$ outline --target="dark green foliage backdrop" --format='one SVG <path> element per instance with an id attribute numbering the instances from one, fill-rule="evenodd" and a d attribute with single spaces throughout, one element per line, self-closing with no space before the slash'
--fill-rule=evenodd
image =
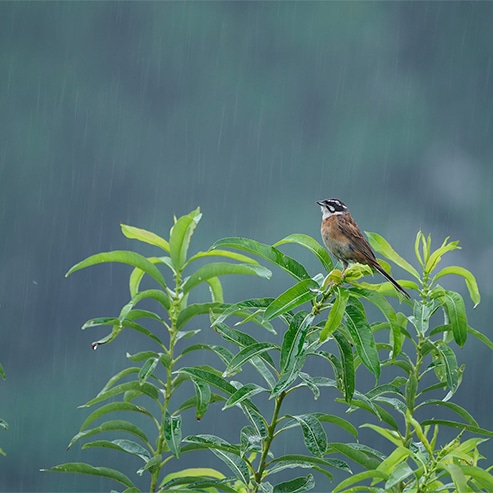
<path id="1" fill-rule="evenodd" d="M 0 4 L 0 223 L 3 235 L 0 244 L 0 357 L 9 378 L 0 384 L 0 414 L 11 426 L 0 438 L 8 457 L 0 459 L 0 491 L 85 491 L 95 486 L 80 479 L 37 473 L 39 468 L 70 460 L 91 460 L 91 452 L 63 451 L 85 415 L 75 407 L 88 399 L 123 362 L 121 358 L 135 340 L 123 337 L 113 346 L 90 352 L 95 335 L 77 330 L 88 317 L 116 312 L 126 295 L 126 268 L 101 267 L 67 280 L 62 277 L 71 264 L 97 251 L 126 247 L 119 233 L 119 221 L 166 232 L 173 213 L 180 215 L 200 205 L 205 217 L 194 241 L 196 249 L 205 249 L 218 237 L 240 235 L 271 243 L 294 231 L 317 236 L 319 212 L 313 201 L 333 195 L 347 202 L 362 228 L 381 233 L 408 258 L 417 229 L 432 233 L 437 242 L 446 234 L 461 240 L 460 263 L 476 274 L 484 300 L 469 321 L 487 333 L 492 292 L 489 281 L 492 266 L 492 124 L 493 95 L 491 42 L 492 3 L 233 2 L 173 3 L 103 2 L 99 3 L 5 2 Z M 491 427 L 489 361 L 480 360 L 487 350 L 480 348 L 462 354 L 469 367 L 458 397 L 485 427 Z M 229 281 L 231 301 L 249 289 Z M 284 280 L 279 276 L 271 281 L 270 290 L 282 291 Z M 261 295 L 266 285 L 259 283 L 254 295 Z M 196 427 L 215 426 L 212 418 Z"/>

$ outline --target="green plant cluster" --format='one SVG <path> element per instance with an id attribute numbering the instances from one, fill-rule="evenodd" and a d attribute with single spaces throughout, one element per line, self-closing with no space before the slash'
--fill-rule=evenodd
<path id="1" fill-rule="evenodd" d="M 471 335 L 493 349 L 492 341 L 468 325 L 463 296 L 437 284 L 442 277 L 453 274 L 463 277 L 474 305 L 481 299 L 472 273 L 456 265 L 437 269 L 443 255 L 460 247 L 447 240 L 433 252 L 430 238 L 419 232 L 414 245 L 420 272 L 398 255 L 382 237 L 372 232 L 366 235 L 377 253 L 404 269 L 413 280 L 398 281 L 415 296 L 413 300 L 403 300 L 401 312 L 387 298 L 400 296 L 390 283 L 373 284 L 360 281 L 369 269 L 356 263 L 344 272 L 334 268 L 329 254 L 315 239 L 303 234 L 293 234 L 271 246 L 246 238 L 223 238 L 206 251 L 188 257 L 190 239 L 201 217 L 199 209 L 175 220 L 168 241 L 151 232 L 122 224 L 123 235 L 160 248 L 162 255 L 148 258 L 129 250 L 95 254 L 71 268 L 68 274 L 102 262 L 121 262 L 133 266 L 129 281 L 130 299 L 117 317 L 91 319 L 82 327 L 111 326 L 110 334 L 92 344 L 94 348 L 112 341 L 125 329 L 132 329 L 148 337 L 149 349 L 128 356 L 131 365 L 112 377 L 95 398 L 84 405 L 93 409 L 69 445 L 84 439 L 83 448 L 99 447 L 131 454 L 142 459 L 142 467 L 135 473 L 149 477 L 149 491 L 295 493 L 315 488 L 315 472 L 332 479 L 335 468 L 348 474 L 332 491 L 409 492 L 443 491 L 448 492 L 493 491 L 493 476 L 480 465 L 479 445 L 493 433 L 480 427 L 470 413 L 450 400 L 461 383 L 463 368 L 458 364 L 454 348 L 463 346 Z M 272 275 L 257 259 L 286 271 L 294 281 L 280 296 L 225 303 L 220 277 L 228 274 L 251 275 L 268 278 Z M 186 435 L 184 412 L 192 408 L 199 420 L 213 403 L 221 403 L 224 413 L 235 406 L 244 414 L 244 422 L 239 424 L 236 444 L 212 434 Z M 88 474 L 112 479 L 124 486 L 127 493 L 140 491 L 126 472 L 82 463 L 66 463 L 48 470 Z M 206 449 L 219 458 L 222 469 L 196 467 L 170 472 L 168 464 L 186 454 Z M 385 453 L 359 441 L 359 431 L 349 419 L 354 411 L 368 412 L 369 421 L 362 426 L 387 439 L 391 452 Z M 314 253 L 325 273 L 312 276 L 300 262 L 282 252 L 281 246 L 294 243 Z M 302 389 L 313 392 L 313 409 L 297 416 L 284 411 L 285 400 Z M 224 344 L 205 344 L 201 339 L 201 330 L 187 330 L 188 324 L 197 316 L 209 315 L 210 324 Z M 326 387 L 338 392 L 348 417 L 343 418 L 326 399 L 318 411 L 317 400 Z M 275 454 L 275 442 L 292 443 L 301 436 L 307 452 Z M 252 336 L 251 323 L 275 334 L 274 326 L 285 326 L 277 343 Z M 364 368 L 375 377 L 375 386 L 365 393 L 356 388 L 356 373 Z M 217 365 L 190 365 L 191 356 L 205 350 L 213 354 Z M 309 375 L 306 362 L 313 357 L 327 363 L 324 375 Z M 279 483 L 277 472 L 310 468 L 310 473 Z M 209 288 L 210 302 L 193 302 L 194 289 L 205 284 Z M 458 430 L 454 440 L 444 444 L 439 438 L 439 430 L 445 427 Z M 135 415 L 145 416 L 153 426 L 152 436 L 131 419 Z M 349 438 L 344 442 L 331 442 L 329 429 L 340 428 Z M 176 389 L 191 381 L 194 392 L 181 402 Z M 241 381 L 245 364 L 255 368 L 258 380 Z M 366 312 L 369 305 L 376 308 L 382 319 L 370 323 Z M 456 419 L 433 418 L 437 407 L 450 412 Z M 101 438 L 107 431 L 122 432 L 123 438 L 112 440 Z M 154 288 L 141 288 L 147 276 L 154 281 Z M 263 395 L 269 397 L 267 410 L 257 400 Z M 141 307 L 145 302 L 155 303 L 155 312 Z M 112 419 L 124 412 L 129 419 Z"/>

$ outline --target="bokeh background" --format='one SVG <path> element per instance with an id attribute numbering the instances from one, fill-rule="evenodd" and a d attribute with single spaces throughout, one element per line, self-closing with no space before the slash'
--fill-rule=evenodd
<path id="1" fill-rule="evenodd" d="M 126 366 L 125 351 L 135 352 L 132 337 L 125 334 L 114 343 L 91 352 L 90 343 L 105 332 L 83 332 L 78 329 L 90 317 L 115 314 L 127 300 L 128 267 L 103 265 L 63 278 L 70 265 L 98 251 L 138 247 L 120 234 L 120 221 L 167 235 L 173 217 L 201 206 L 204 216 L 193 239 L 192 250 L 204 250 L 219 237 L 241 235 L 270 244 L 295 231 L 318 237 L 320 214 L 314 200 L 335 196 L 347 203 L 363 229 L 382 233 L 398 251 L 412 260 L 416 230 L 431 233 L 436 246 L 447 235 L 460 240 L 463 249 L 447 260 L 470 269 L 477 277 L 484 302 L 469 316 L 471 325 L 491 336 L 493 164 L 493 2 L 1 2 L 0 9 L 0 358 L 8 377 L 0 386 L 0 414 L 11 426 L 0 438 L 8 457 L 0 459 L 0 491 L 107 491 L 117 484 L 80 476 L 40 473 L 38 469 L 80 459 L 97 465 L 120 465 L 133 480 L 139 464 L 124 456 L 65 448 L 88 412 L 76 407 L 91 398 L 114 372 Z M 492 357 L 486 349 L 474 340 L 459 352 L 459 362 L 468 366 L 456 398 L 487 428 L 492 428 L 491 407 Z M 246 286 L 228 280 L 228 302 L 239 295 L 276 294 L 286 288 L 286 279 L 277 272 L 272 281 Z M 226 434 L 229 425 L 224 413 L 215 410 L 190 432 Z M 463 282 L 447 281 L 446 286 L 461 291 L 472 309 Z M 205 456 L 204 465 L 223 467 L 213 457 Z M 493 446 L 482 448 L 491 463 Z M 216 333 L 203 336 L 219 344 Z"/>

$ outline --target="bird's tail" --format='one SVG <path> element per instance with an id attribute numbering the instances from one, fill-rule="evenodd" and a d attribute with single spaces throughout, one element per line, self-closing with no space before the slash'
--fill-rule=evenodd
<path id="1" fill-rule="evenodd" d="M 396 289 L 409 299 L 410 299 L 410 296 L 399 283 L 392 278 L 377 262 L 374 266 L 385 278 L 393 284 Z"/>

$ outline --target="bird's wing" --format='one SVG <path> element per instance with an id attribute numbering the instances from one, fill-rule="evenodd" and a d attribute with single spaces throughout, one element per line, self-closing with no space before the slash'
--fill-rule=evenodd
<path id="1" fill-rule="evenodd" d="M 361 253 L 368 262 L 369 265 L 373 265 L 378 264 L 374 253 L 371 247 L 365 237 L 364 237 L 356 223 L 353 221 L 343 216 L 339 218 L 338 226 L 342 233 L 347 237 L 351 238 L 353 243 L 356 250 Z"/>

